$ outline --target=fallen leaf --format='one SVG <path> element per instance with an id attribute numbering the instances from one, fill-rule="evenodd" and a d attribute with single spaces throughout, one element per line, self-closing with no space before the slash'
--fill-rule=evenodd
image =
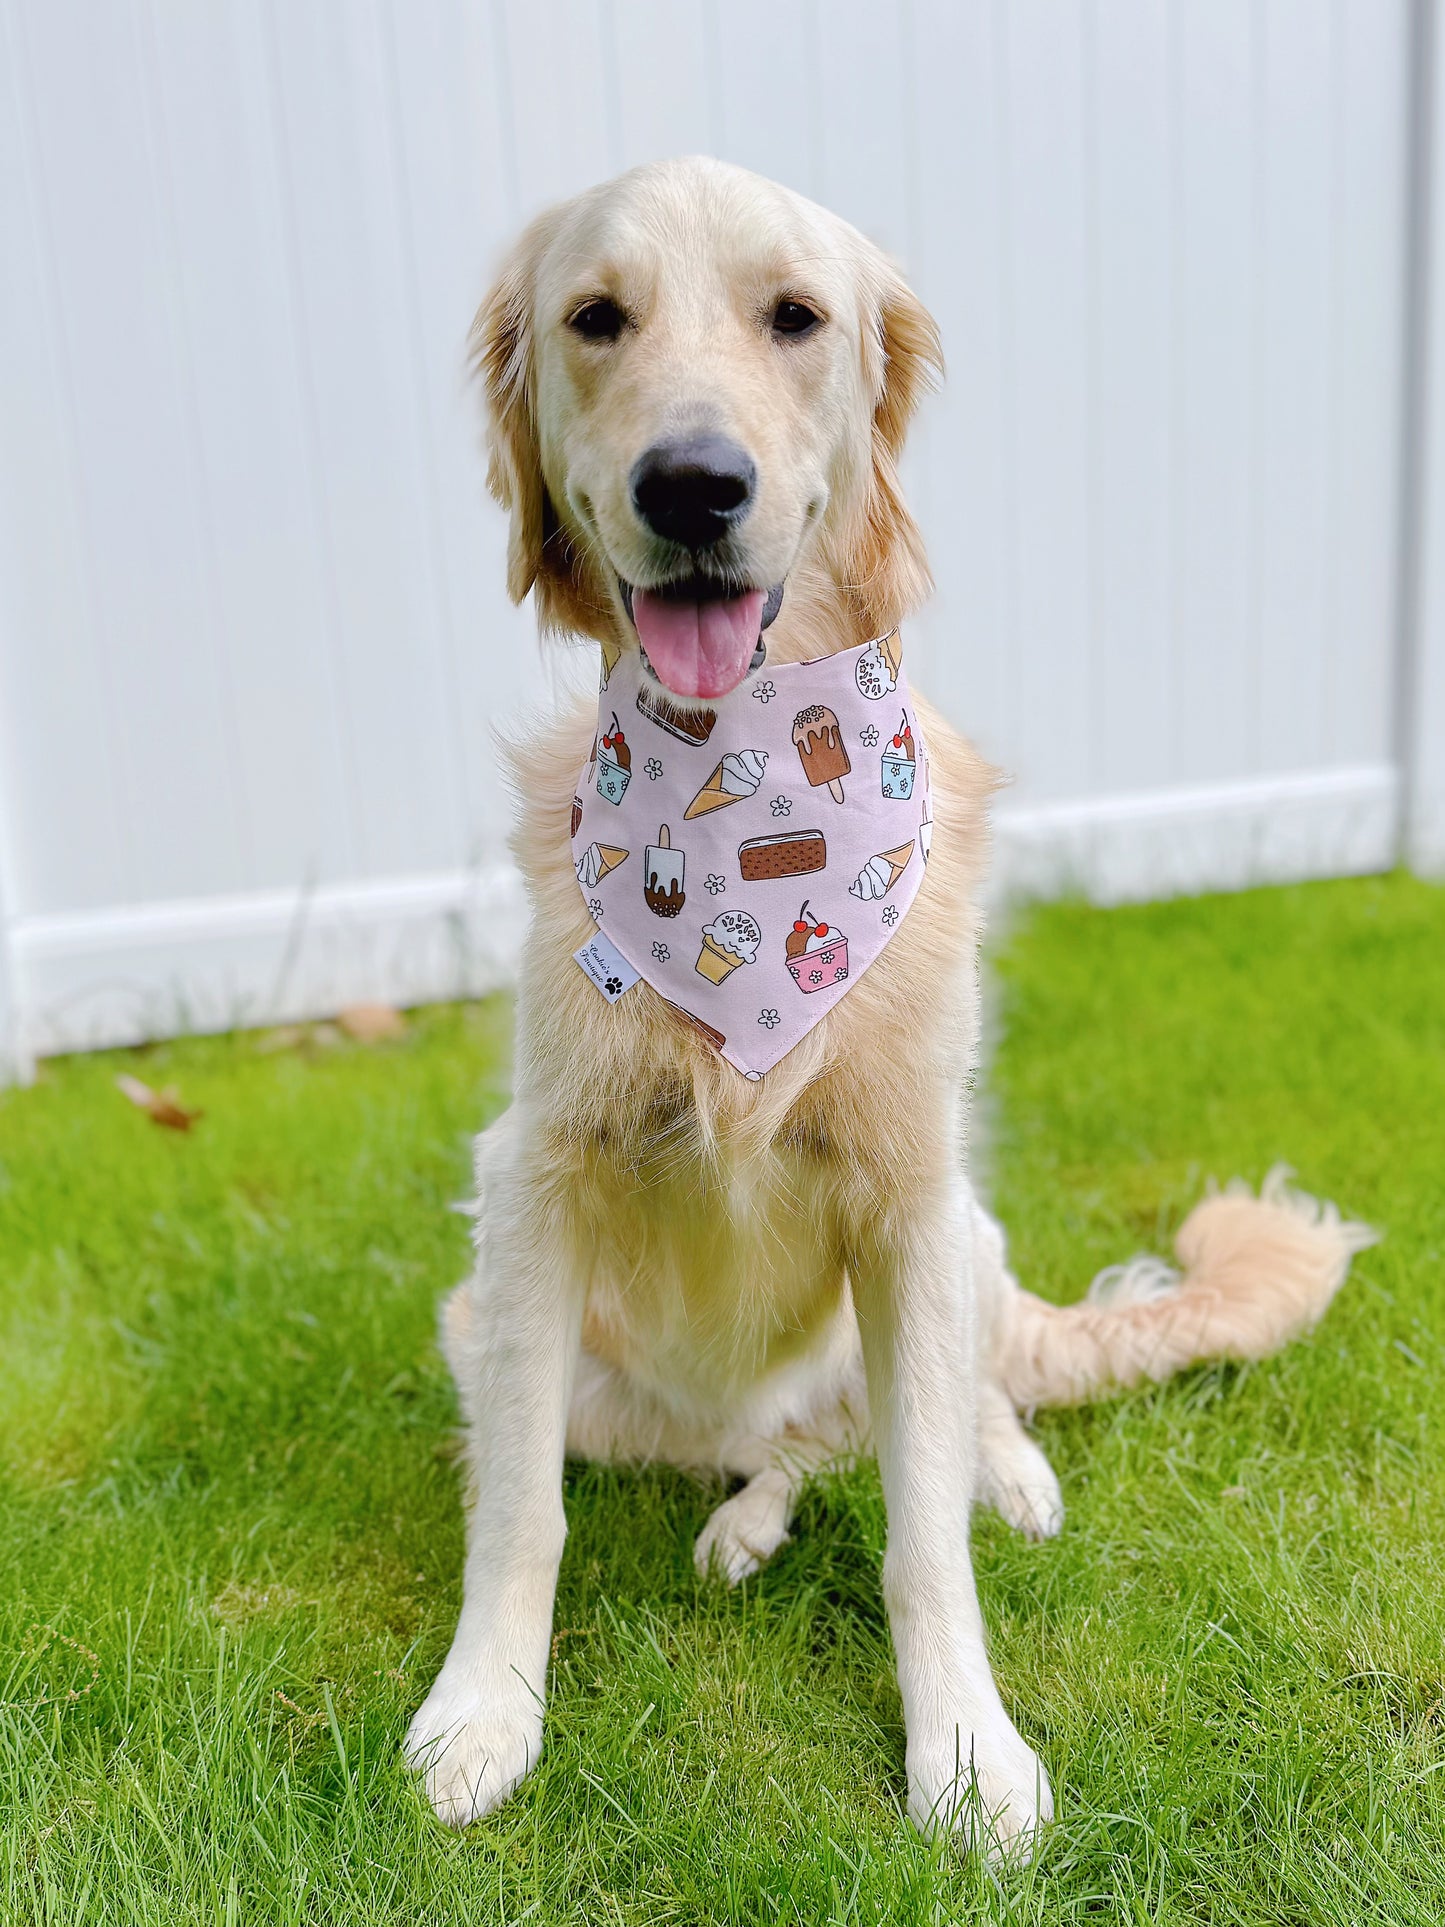
<path id="1" fill-rule="evenodd" d="M 188 1109 L 181 1103 L 179 1093 L 171 1086 L 159 1093 L 136 1078 L 123 1074 L 116 1078 L 117 1087 L 132 1104 L 144 1111 L 156 1124 L 178 1131 L 189 1131 L 194 1123 L 205 1114 L 199 1109 Z"/>
<path id="2" fill-rule="evenodd" d="M 346 1007 L 338 1013 L 336 1021 L 347 1036 L 356 1041 L 368 1044 L 402 1036 L 406 1030 L 406 1021 L 398 1010 L 388 1004 L 360 1003 Z"/>

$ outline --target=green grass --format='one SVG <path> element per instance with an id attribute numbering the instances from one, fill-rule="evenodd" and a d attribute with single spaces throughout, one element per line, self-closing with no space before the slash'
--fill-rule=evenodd
<path id="1" fill-rule="evenodd" d="M 1038 1921 L 1438 1923 L 1445 1908 L 1445 1501 L 1439 1418 L 1445 1291 L 1445 894 L 1400 877 L 1106 913 L 1058 906 L 1028 918 L 995 961 L 1000 1039 L 989 1074 L 992 1187 L 1027 1283 L 1072 1298 L 1098 1266 L 1167 1239 L 1211 1172 L 1259 1178 L 1274 1159 L 1386 1230 L 1315 1337 L 1258 1368 L 1220 1368 L 1039 1423 L 1070 1508 L 1062 1539 L 1039 1549 L 980 1519 L 977 1564 L 1004 1696 L 1053 1771 L 1061 1816 L 1031 1870 L 997 1873 L 915 1839 L 901 1818 L 903 1735 L 878 1587 L 883 1514 L 871 1467 L 833 1479 L 806 1501 L 795 1541 L 759 1579 L 726 1596 L 694 1580 L 689 1548 L 718 1492 L 667 1472 L 571 1469 L 547 1758 L 516 1802 L 460 1839 L 434 1825 L 397 1762 L 402 1731 L 444 1652 L 456 1613 L 462 1541 L 448 1382 L 433 1345 L 434 1304 L 466 1263 L 467 1136 L 505 1102 L 505 1005 L 422 1013 L 399 1044 L 265 1055 L 244 1036 L 51 1065 L 36 1089 L 0 1094 L 0 1915 L 7 1923 L 392 1922 Z M 206 1108 L 187 1137 L 160 1131 L 115 1092 L 123 1067 Z"/>

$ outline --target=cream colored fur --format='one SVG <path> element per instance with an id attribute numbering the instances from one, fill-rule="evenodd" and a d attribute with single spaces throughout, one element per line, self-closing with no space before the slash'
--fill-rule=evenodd
<path id="1" fill-rule="evenodd" d="M 513 1107 L 477 1142 L 477 1269 L 447 1303 L 443 1336 L 468 1428 L 470 1507 L 463 1607 L 454 1646 L 407 1739 L 439 1815 L 460 1826 L 502 1800 L 540 1754 L 554 1584 L 565 1534 L 561 1491 L 564 1454 L 713 1467 L 747 1482 L 713 1514 L 696 1546 L 698 1563 L 736 1582 L 783 1544 L 802 1484 L 824 1462 L 861 1449 L 877 1452 L 889 1517 L 884 1579 L 906 1721 L 909 1810 L 921 1826 L 985 1827 L 993 1842 L 1023 1845 L 1052 1810 L 1047 1775 L 1004 1711 L 989 1668 L 967 1543 L 970 1505 L 981 1498 L 1034 1537 L 1059 1530 L 1060 1488 L 1016 1410 L 1169 1371 L 1207 1353 L 1258 1356 L 1320 1313 L 1360 1234 L 1283 1202 L 1225 1197 L 1200 1206 L 1180 1235 L 1186 1275 L 1146 1302 L 1054 1310 L 1020 1291 L 967 1178 L 967 1097 L 978 1032 L 978 898 L 994 774 L 939 716 L 919 705 L 932 760 L 935 827 L 928 875 L 900 935 L 830 1014 L 760 1083 L 744 1081 L 644 982 L 609 1007 L 571 959 L 592 928 L 570 867 L 568 809 L 595 725 L 590 704 L 556 720 L 516 760 L 521 807 L 514 843 L 533 911 L 520 973 Z M 793 194 L 719 163 L 690 160 L 641 169 L 544 216 L 524 235 L 478 319 L 477 352 L 490 412 L 494 488 L 513 516 L 508 584 L 516 598 L 533 591 L 545 625 L 635 648 L 616 579 L 663 581 L 668 561 L 628 507 L 626 476 L 654 437 L 701 420 L 740 439 L 757 460 L 761 491 L 734 564 L 760 586 L 786 577 L 786 602 L 767 642 L 774 663 L 848 647 L 895 625 L 927 590 L 926 564 L 894 468 L 911 414 L 939 359 L 934 325 L 892 267 L 854 230 Z M 600 293 L 630 317 L 618 344 L 580 343 L 567 317 Z M 781 296 L 807 298 L 825 322 L 806 342 L 779 344 L 767 318 Z"/>

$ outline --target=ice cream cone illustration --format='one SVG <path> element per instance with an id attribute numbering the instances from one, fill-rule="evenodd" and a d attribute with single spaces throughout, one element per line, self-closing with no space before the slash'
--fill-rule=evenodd
<path id="1" fill-rule="evenodd" d="M 574 866 L 580 883 L 590 890 L 626 860 L 630 853 L 627 849 L 593 841 L 576 861 Z"/>
<path id="2" fill-rule="evenodd" d="M 703 942 L 696 964 L 696 972 L 715 985 L 720 985 L 740 966 L 755 962 L 762 935 L 760 926 L 748 912 L 730 909 L 702 929 Z"/>
<path id="3" fill-rule="evenodd" d="M 596 785 L 599 795 L 615 805 L 620 804 L 630 782 L 631 770 L 631 752 L 614 711 L 612 732 L 603 734 L 598 740 L 596 766 Z"/>
<path id="4" fill-rule="evenodd" d="M 919 846 L 926 866 L 929 860 L 933 822 L 931 816 L 926 816 L 920 824 L 918 835 Z"/>
<path id="5" fill-rule="evenodd" d="M 826 921 L 814 921 L 809 914 L 809 904 L 805 901 L 785 941 L 786 969 L 801 992 L 810 994 L 847 979 L 848 974 L 848 940 L 844 934 Z"/>
<path id="6" fill-rule="evenodd" d="M 622 652 L 621 645 L 611 638 L 604 638 L 601 643 L 601 656 L 602 662 L 600 686 L 603 690 L 607 689 L 611 674 L 621 657 Z"/>
<path id="7" fill-rule="evenodd" d="M 905 712 L 902 718 L 899 732 L 884 744 L 881 769 L 882 793 L 885 797 L 906 800 L 913 795 L 916 766 L 916 754 L 914 737 Z"/>
<path id="8" fill-rule="evenodd" d="M 859 657 L 855 670 L 855 682 L 861 694 L 869 700 L 878 700 L 891 693 L 896 687 L 902 664 L 902 650 L 897 631 L 869 643 Z"/>
<path id="9" fill-rule="evenodd" d="M 887 895 L 903 875 L 914 853 L 914 846 L 912 841 L 871 856 L 848 889 L 850 894 L 864 901 L 881 899 Z"/>
<path id="10" fill-rule="evenodd" d="M 755 794 L 761 782 L 767 760 L 766 751 L 742 750 L 724 756 L 684 812 L 685 819 L 692 819 L 743 800 Z"/>
<path id="11" fill-rule="evenodd" d="M 675 918 L 684 906 L 685 853 L 671 847 L 669 826 L 665 823 L 659 827 L 657 844 L 646 846 L 644 873 L 644 901 L 653 914 L 666 918 Z"/>
<path id="12" fill-rule="evenodd" d="M 849 773 L 851 766 L 836 714 L 827 706 L 815 705 L 798 712 L 792 727 L 792 737 L 809 784 L 814 787 L 826 786 L 837 803 L 845 801 L 841 778 Z"/>

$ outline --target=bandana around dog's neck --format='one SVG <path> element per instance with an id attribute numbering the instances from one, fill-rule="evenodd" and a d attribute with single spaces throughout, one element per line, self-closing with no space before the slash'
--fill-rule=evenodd
<path id="1" fill-rule="evenodd" d="M 777 1063 L 846 993 L 899 929 L 923 878 L 932 830 L 928 760 L 895 634 L 816 661 L 759 668 L 707 710 L 675 705 L 634 649 L 613 659 L 604 674 L 596 740 L 572 807 L 572 854 L 582 896 L 605 938 L 743 1074 L 757 1077 Z"/>

